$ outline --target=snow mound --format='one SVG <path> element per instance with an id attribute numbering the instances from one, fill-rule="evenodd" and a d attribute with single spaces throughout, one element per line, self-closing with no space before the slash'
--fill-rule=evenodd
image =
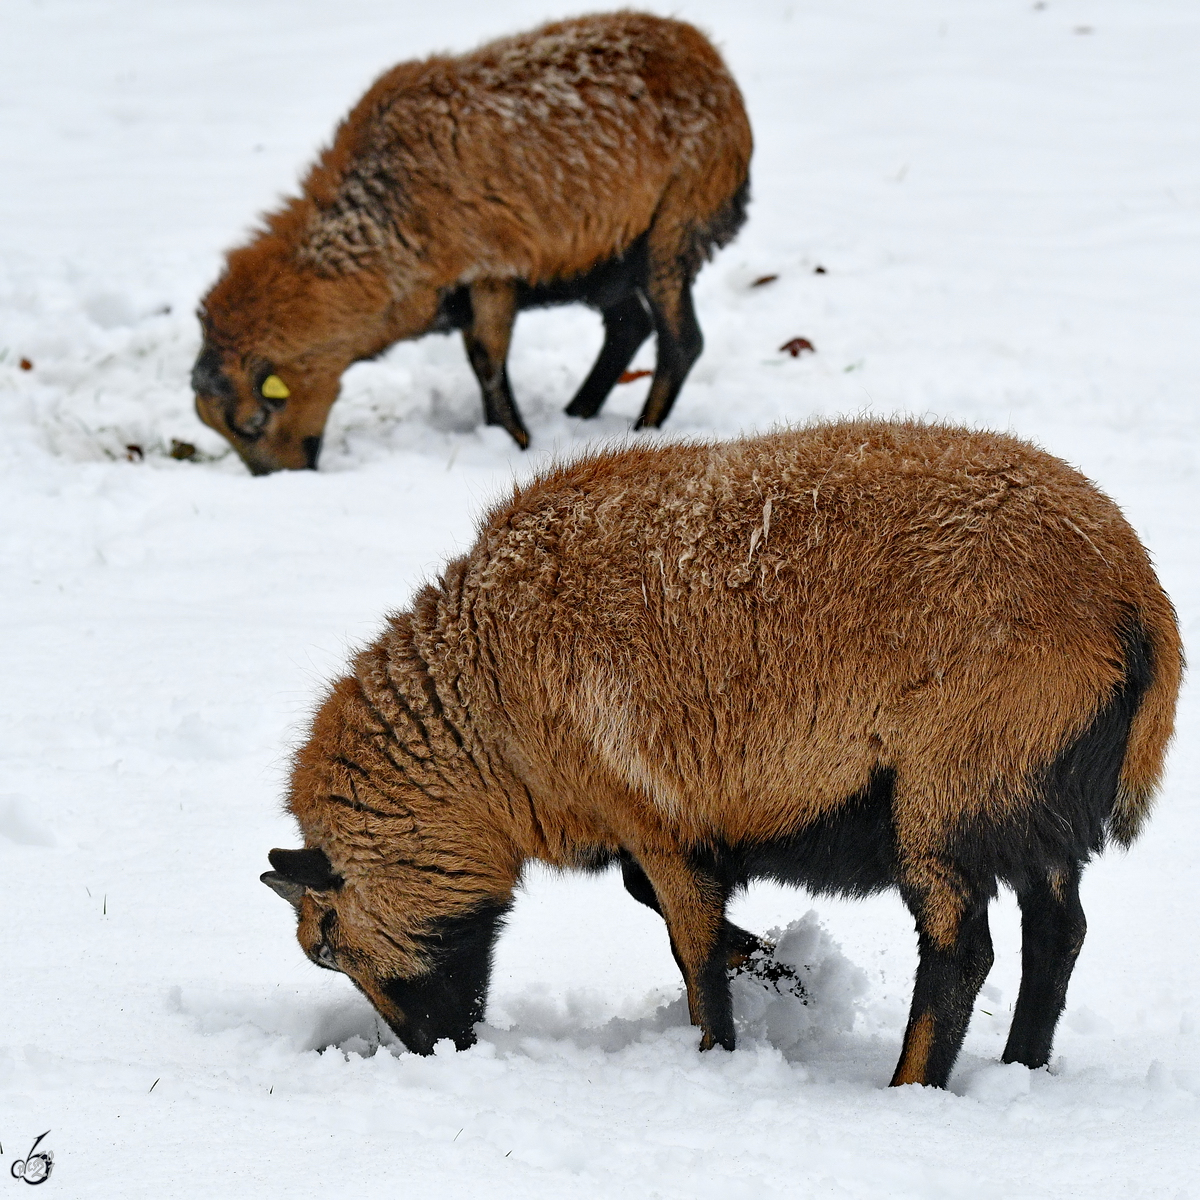
<path id="1" fill-rule="evenodd" d="M 735 1021 L 740 1039 L 764 1042 L 781 1051 L 787 1059 L 803 1057 L 808 1046 L 832 1036 L 851 1032 L 867 987 L 867 974 L 847 958 L 822 925 L 816 912 L 811 909 L 805 916 L 781 929 L 771 929 L 767 935 L 775 944 L 774 950 L 749 972 L 736 976 L 732 981 Z"/>

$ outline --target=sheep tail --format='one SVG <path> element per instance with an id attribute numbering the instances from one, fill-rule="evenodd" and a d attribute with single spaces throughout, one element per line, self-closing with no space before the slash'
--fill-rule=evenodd
<path id="1" fill-rule="evenodd" d="M 1174 610 L 1165 596 L 1159 593 L 1162 601 L 1151 609 L 1139 607 L 1123 634 L 1126 656 L 1125 682 L 1122 691 L 1134 704 L 1114 805 L 1109 820 L 1109 833 L 1127 849 L 1138 835 L 1152 807 L 1162 775 L 1166 750 L 1174 731 L 1175 709 L 1184 663 Z"/>

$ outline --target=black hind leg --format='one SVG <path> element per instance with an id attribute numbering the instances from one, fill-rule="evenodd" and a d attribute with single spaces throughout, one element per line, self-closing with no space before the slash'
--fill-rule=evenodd
<path id="1" fill-rule="evenodd" d="M 759 952 L 768 953 L 772 948 L 770 943 L 725 919 L 723 923 L 722 943 L 727 951 L 727 965 L 730 970 L 742 967 L 752 955 Z M 621 851 L 620 862 L 624 886 L 632 897 L 662 916 L 662 911 L 653 887 L 645 873 L 628 852 Z M 682 967 L 672 944 L 672 951 L 682 971 Z"/>
<path id="2" fill-rule="evenodd" d="M 605 328 L 605 339 L 599 355 L 589 374 L 566 409 L 568 415 L 584 418 L 594 417 L 638 349 L 652 332 L 653 323 L 639 295 L 635 293 L 604 309 L 602 314 Z"/>
<path id="3" fill-rule="evenodd" d="M 901 1057 L 891 1081 L 893 1086 L 912 1083 L 945 1088 L 965 1035 L 977 993 L 992 966 L 993 952 L 987 917 L 988 890 L 972 883 L 949 862 L 930 858 L 910 863 L 900 890 L 917 923 L 919 959 L 910 1014 Z"/>
<path id="4" fill-rule="evenodd" d="M 1005 1063 L 1019 1062 L 1033 1069 L 1048 1063 L 1055 1029 L 1063 1008 L 1069 981 L 1086 933 L 1086 921 L 1078 893 L 1081 870 L 1078 863 L 1049 871 L 1047 877 L 1017 893 L 1022 915 L 1022 980 L 1010 1033 L 1002 1058 Z"/>
<path id="5" fill-rule="evenodd" d="M 648 289 L 648 298 L 655 326 L 657 359 L 655 374 L 643 409 L 634 428 L 659 427 L 667 418 L 689 372 L 703 350 L 703 338 L 692 301 L 690 280 L 675 270 L 668 274 L 665 279 L 652 276 Z"/>

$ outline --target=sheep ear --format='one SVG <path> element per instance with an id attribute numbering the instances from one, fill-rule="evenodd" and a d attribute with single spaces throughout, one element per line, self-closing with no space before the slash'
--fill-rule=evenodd
<path id="1" fill-rule="evenodd" d="M 292 905 L 298 909 L 305 890 L 304 886 L 285 878 L 277 872 L 269 871 L 260 875 L 260 880 Z"/>
<path id="2" fill-rule="evenodd" d="M 275 400 L 286 400 L 290 395 L 290 391 L 287 386 L 277 374 L 270 374 L 263 382 L 260 389 L 263 397 Z"/>
<path id="3" fill-rule="evenodd" d="M 343 878 L 335 873 L 325 852 L 318 847 L 299 850 L 272 849 L 268 856 L 272 867 L 285 880 L 316 891 L 331 891 L 340 889 L 343 885 Z"/>

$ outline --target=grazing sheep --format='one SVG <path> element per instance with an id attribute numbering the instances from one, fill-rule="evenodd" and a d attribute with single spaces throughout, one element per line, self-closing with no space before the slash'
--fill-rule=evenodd
<path id="1" fill-rule="evenodd" d="M 305 181 L 301 195 L 270 216 L 250 244 L 234 251 L 199 311 L 204 340 L 192 377 L 199 417 L 229 440 L 253 474 L 316 466 L 327 418 L 345 368 L 402 340 L 459 329 L 483 393 L 486 422 L 502 425 L 523 448 L 530 441 L 512 397 L 505 365 L 515 313 L 526 307 L 581 301 L 601 311 L 606 336 L 598 359 L 566 411 L 591 418 L 652 330 L 657 337 L 657 367 L 638 426 L 661 425 L 703 345 L 689 290 L 701 263 L 734 236 L 744 219 L 752 138 L 739 90 L 712 45 L 691 25 L 631 11 L 571 19 L 486 45 L 470 54 L 400 64 L 382 76 L 355 106 Z"/>
<path id="2" fill-rule="evenodd" d="M 622 860 L 631 892 L 663 913 L 703 1047 L 735 1045 L 727 967 L 738 932 L 723 920 L 729 895 L 756 877 L 857 897 L 895 886 L 916 919 L 920 954 L 910 1018 L 893 1083 L 946 1084 L 992 956 L 986 910 L 1001 881 L 1015 889 L 1023 916 L 1023 977 L 1004 1060 L 1044 1065 L 1086 926 L 1077 891 L 1083 864 L 1112 837 L 1128 846 L 1147 816 L 1171 732 L 1183 661 L 1174 614 L 1139 541 L 1115 505 L 1064 462 L 1010 437 L 931 425 L 848 421 L 724 444 L 633 448 L 582 459 L 535 480 L 490 514 L 471 553 L 450 563 L 331 689 L 295 762 L 289 800 L 306 848 L 273 851 L 265 881 L 298 907 L 300 943 L 313 962 L 346 972 L 409 1047 L 427 1053 L 440 1037 L 467 1047 L 484 1007 L 491 948 L 527 859 L 591 871 Z"/>

